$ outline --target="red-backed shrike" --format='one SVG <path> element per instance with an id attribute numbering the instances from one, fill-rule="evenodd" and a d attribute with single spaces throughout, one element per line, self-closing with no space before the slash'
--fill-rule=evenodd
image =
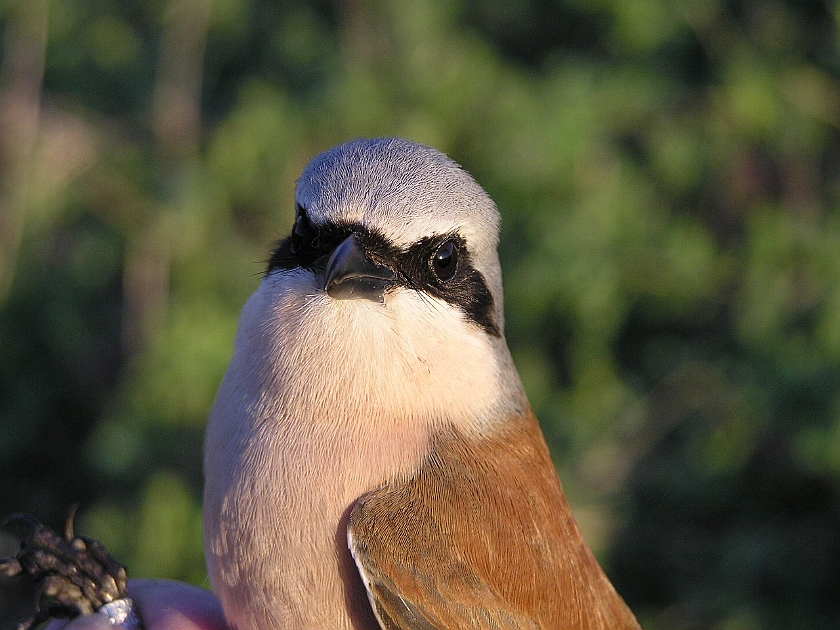
<path id="1" fill-rule="evenodd" d="M 315 157 L 297 184 L 296 219 L 290 236 L 278 243 L 261 284 L 244 308 L 233 358 L 213 409 L 207 433 L 205 510 L 206 548 L 212 583 L 235 630 L 278 630 L 527 628 L 620 630 L 639 627 L 579 533 L 503 336 L 502 278 L 497 252 L 499 213 L 485 191 L 457 164 L 435 149 L 398 139 L 352 141 Z"/>

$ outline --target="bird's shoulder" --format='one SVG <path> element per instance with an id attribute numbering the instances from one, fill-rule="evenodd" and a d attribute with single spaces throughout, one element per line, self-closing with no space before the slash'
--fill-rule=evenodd
<path id="1" fill-rule="evenodd" d="M 420 470 L 410 478 L 383 486 L 359 500 L 349 516 L 348 535 L 350 549 L 382 626 L 402 630 L 421 628 L 638 628 L 631 614 L 610 584 L 576 526 L 536 419 L 529 410 L 482 434 L 468 436 L 453 429 L 438 433 Z"/>

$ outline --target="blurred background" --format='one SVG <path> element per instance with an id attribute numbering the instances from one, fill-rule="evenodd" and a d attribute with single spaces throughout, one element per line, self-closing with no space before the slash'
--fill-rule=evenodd
<path id="1" fill-rule="evenodd" d="M 840 3 L 829 0 L 212 0 L 2 0 L 0 12 L 0 515 L 23 510 L 60 529 L 72 503 L 81 502 L 76 530 L 103 540 L 135 576 L 171 577 L 208 586 L 202 554 L 201 459 L 203 425 L 228 361 L 240 309 L 258 283 L 273 242 L 291 229 L 295 178 L 312 155 L 349 138 L 395 134 L 433 145 L 463 163 L 501 207 L 508 339 L 580 524 L 611 578 L 648 630 L 837 629 L 840 621 Z M 0 628 L 10 628 L 28 597 L 16 580 L 0 587 Z M 17 536 L 0 536 L 0 556 L 15 552 Z"/>

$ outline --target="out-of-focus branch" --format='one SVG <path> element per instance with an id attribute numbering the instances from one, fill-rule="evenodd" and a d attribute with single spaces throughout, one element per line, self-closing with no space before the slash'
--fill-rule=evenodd
<path id="1" fill-rule="evenodd" d="M 26 212 L 33 167 L 33 156 L 38 133 L 40 114 L 40 98 L 46 53 L 49 0 L 23 0 L 18 3 L 7 25 L 0 78 L 2 82 L 0 93 L 0 302 L 4 299 L 13 281 Z"/>
<path id="2" fill-rule="evenodd" d="M 176 158 L 189 156 L 197 150 L 200 136 L 200 101 L 203 72 L 203 65 L 210 11 L 210 0 L 173 0 L 167 8 L 164 18 L 160 55 L 158 80 L 155 94 L 153 120 L 157 143 L 162 153 Z"/>
<path id="3" fill-rule="evenodd" d="M 210 16 L 210 0 L 172 0 L 164 10 L 157 79 L 153 104 L 152 118 L 157 164 L 159 206 L 164 208 L 177 202 L 180 187 L 199 148 L 201 129 L 200 107 L 204 57 Z M 156 327 L 165 312 L 168 298 L 172 235 L 168 231 L 167 212 L 155 212 L 148 218 L 146 228 L 137 231 L 128 247 L 124 280 L 125 302 L 125 343 L 129 351 L 139 348 Z"/>

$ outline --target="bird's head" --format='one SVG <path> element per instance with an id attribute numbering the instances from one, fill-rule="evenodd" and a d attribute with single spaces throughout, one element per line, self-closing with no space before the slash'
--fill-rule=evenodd
<path id="1" fill-rule="evenodd" d="M 418 399 L 409 384 L 416 384 L 434 404 L 426 412 L 476 415 L 474 407 L 497 399 L 520 400 L 520 387 L 503 336 L 502 280 L 497 251 L 499 212 L 490 197 L 461 166 L 437 150 L 398 138 L 351 141 L 313 158 L 297 184 L 295 220 L 289 235 L 279 242 L 271 257 L 256 305 L 247 307 L 242 324 L 258 318 L 249 328 L 258 328 L 264 354 L 282 375 L 306 368 L 307 377 L 331 387 L 345 387 L 347 380 L 376 391 L 355 391 L 351 398 L 389 405 L 408 396 Z M 348 398 L 323 391 L 324 399 Z M 343 374 L 334 384 L 326 374 Z"/>
<path id="2" fill-rule="evenodd" d="M 465 318 L 494 336 L 500 336 L 503 324 L 501 273 L 497 253 L 499 213 L 486 192 L 457 164 L 438 150 L 397 138 L 359 140 L 341 145 L 314 158 L 303 173 L 297 186 L 295 222 L 290 236 L 280 242 L 269 263 L 268 273 L 302 267 L 312 269 L 324 282 L 323 289 L 334 299 L 361 298 L 384 302 L 387 294 L 405 291 L 423 292 L 462 311 Z"/>

